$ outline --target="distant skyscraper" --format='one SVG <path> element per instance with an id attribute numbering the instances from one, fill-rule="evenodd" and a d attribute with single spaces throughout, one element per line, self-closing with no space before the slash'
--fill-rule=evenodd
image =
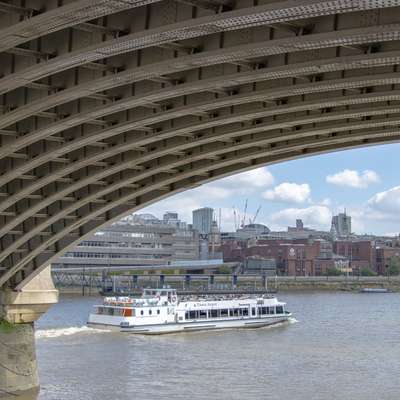
<path id="1" fill-rule="evenodd" d="M 210 234 L 212 225 L 214 209 L 207 207 L 204 208 L 198 209 L 193 211 L 192 213 L 193 223 L 193 229 L 197 230 L 200 234 L 206 235 Z"/>
<path id="2" fill-rule="evenodd" d="M 296 219 L 296 229 L 299 230 L 304 230 L 304 225 L 302 219 Z"/>
<path id="3" fill-rule="evenodd" d="M 332 225 L 331 232 L 335 232 L 338 236 L 347 236 L 351 235 L 351 217 L 346 215 L 346 212 L 342 213 L 340 213 L 332 218 Z"/>

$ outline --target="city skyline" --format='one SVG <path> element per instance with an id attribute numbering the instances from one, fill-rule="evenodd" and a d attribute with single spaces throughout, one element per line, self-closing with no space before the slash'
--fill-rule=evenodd
<path id="1" fill-rule="evenodd" d="M 246 223 L 253 217 L 260 204 L 261 208 L 256 222 L 267 225 L 271 230 L 284 230 L 298 218 L 303 219 L 305 225 L 317 229 L 329 231 L 331 223 L 332 216 L 346 210 L 352 217 L 352 231 L 358 234 L 370 233 L 380 235 L 397 235 L 400 231 L 400 188 L 396 171 L 398 162 L 396 157 L 400 149 L 400 144 L 370 147 L 331 153 L 272 165 L 222 179 L 179 194 L 142 209 L 138 213 L 150 212 L 159 217 L 167 210 L 173 210 L 179 213 L 183 220 L 191 221 L 191 210 L 204 207 L 211 207 L 215 209 L 217 216 L 221 208 L 221 226 L 224 231 L 234 230 L 234 219 L 233 206 L 242 214 L 247 198 L 248 202 Z"/>

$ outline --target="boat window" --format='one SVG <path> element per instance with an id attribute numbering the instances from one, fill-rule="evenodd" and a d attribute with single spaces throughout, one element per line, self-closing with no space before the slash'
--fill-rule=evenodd
<path id="1" fill-rule="evenodd" d="M 275 307 L 268 307 L 268 314 L 275 314 Z"/>
<path id="2" fill-rule="evenodd" d="M 149 315 L 152 315 L 152 311 L 153 310 L 149 309 Z"/>
<path id="3" fill-rule="evenodd" d="M 144 311 L 142 309 L 140 313 L 141 313 L 142 316 L 144 313 Z"/>
<path id="4" fill-rule="evenodd" d="M 223 317 L 227 317 L 229 313 L 229 310 L 227 309 L 221 309 L 220 312 L 220 316 Z"/>
<path id="5" fill-rule="evenodd" d="M 189 312 L 185 312 L 185 319 L 189 319 Z"/>
<path id="6" fill-rule="evenodd" d="M 233 309 L 230 309 L 229 312 L 229 316 L 231 316 L 231 318 L 234 314 L 234 313 Z"/>
<path id="7" fill-rule="evenodd" d="M 189 311 L 189 319 L 195 319 L 196 317 L 196 311 Z"/>
<path id="8" fill-rule="evenodd" d="M 242 315 L 244 316 L 248 316 L 249 315 L 248 308 L 244 308 L 246 309 L 242 309 Z"/>
<path id="9" fill-rule="evenodd" d="M 234 316 L 239 316 L 239 310 L 240 309 L 236 308 L 232 311 L 234 311 Z"/>
<path id="10" fill-rule="evenodd" d="M 210 310 L 210 316 L 213 318 L 217 318 L 218 316 L 218 310 Z"/>
<path id="11" fill-rule="evenodd" d="M 114 309 L 112 308 L 108 308 L 108 315 L 112 315 L 110 316 L 114 315 Z"/>
<path id="12" fill-rule="evenodd" d="M 252 316 L 255 316 L 256 314 L 256 308 L 253 307 L 252 310 Z"/>
<path id="13" fill-rule="evenodd" d="M 160 310 L 158 308 L 157 312 L 158 316 L 160 314 Z"/>
<path id="14" fill-rule="evenodd" d="M 207 318 L 207 311 L 205 310 L 200 310 L 199 313 L 199 318 L 203 318 L 203 319 Z"/>
<path id="15" fill-rule="evenodd" d="M 281 306 L 277 306 L 276 309 L 276 313 L 278 314 L 282 314 L 283 312 L 283 307 Z"/>

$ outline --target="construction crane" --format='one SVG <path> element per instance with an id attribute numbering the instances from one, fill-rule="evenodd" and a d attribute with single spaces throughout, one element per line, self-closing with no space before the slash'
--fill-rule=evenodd
<path id="1" fill-rule="evenodd" d="M 259 205 L 258 209 L 257 209 L 253 219 L 252 222 L 254 224 L 259 213 L 261 209 L 261 205 Z"/>
<path id="2" fill-rule="evenodd" d="M 246 222 L 246 216 L 248 203 L 248 199 L 247 198 L 245 202 L 244 213 L 243 218 L 241 224 L 242 229 L 245 226 Z"/>

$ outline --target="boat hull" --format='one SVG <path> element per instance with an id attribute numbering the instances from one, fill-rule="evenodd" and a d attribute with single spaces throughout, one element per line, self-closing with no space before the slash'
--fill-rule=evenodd
<path id="1" fill-rule="evenodd" d="M 102 328 L 116 330 L 125 333 L 147 335 L 156 335 L 173 333 L 207 331 L 222 329 L 252 329 L 259 328 L 284 322 L 290 318 L 290 314 L 285 315 L 265 318 L 245 318 L 241 319 L 212 321 L 208 320 L 204 321 L 194 321 L 178 323 L 157 324 L 151 325 L 140 325 L 125 327 L 121 327 L 117 325 L 94 323 L 88 323 L 88 325 L 98 328 Z"/>

